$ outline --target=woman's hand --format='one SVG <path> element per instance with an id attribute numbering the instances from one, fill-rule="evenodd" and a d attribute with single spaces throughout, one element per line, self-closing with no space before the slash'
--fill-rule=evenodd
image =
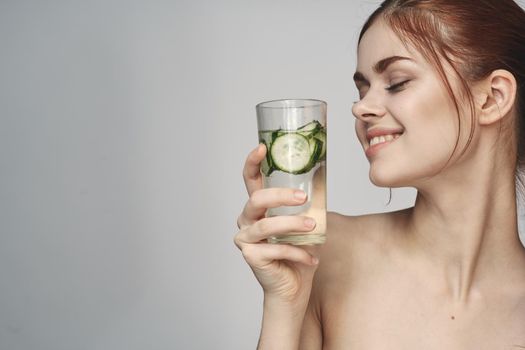
<path id="1" fill-rule="evenodd" d="M 312 230 L 315 226 L 314 219 L 302 216 L 285 216 L 265 217 L 266 209 L 287 205 L 302 205 L 306 200 L 306 195 L 303 191 L 287 188 L 262 188 L 262 176 L 260 172 L 260 164 L 266 154 L 266 147 L 261 144 L 248 155 L 243 172 L 244 181 L 249 195 L 249 199 L 237 221 L 240 230 L 233 240 L 242 253 L 245 259 L 250 266 L 265 293 L 265 299 L 292 304 L 306 305 L 309 298 L 313 276 L 318 264 L 318 259 L 315 255 L 315 247 L 310 246 L 302 247 L 284 244 L 270 244 L 266 242 L 267 238 L 275 235 L 288 234 L 302 234 Z"/>

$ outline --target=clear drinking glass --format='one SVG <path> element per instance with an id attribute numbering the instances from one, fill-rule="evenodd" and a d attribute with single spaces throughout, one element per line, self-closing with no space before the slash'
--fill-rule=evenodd
<path id="1" fill-rule="evenodd" d="M 284 99 L 264 102 L 256 106 L 259 142 L 266 144 L 267 154 L 261 165 L 264 187 L 285 187 L 303 190 L 307 195 L 307 202 L 300 206 L 284 206 L 268 209 L 266 215 L 270 216 L 283 215 L 304 215 L 314 218 L 316 222 L 316 228 L 309 233 L 275 236 L 267 240 L 271 243 L 287 243 L 295 245 L 323 244 L 326 239 L 326 159 L 327 139 L 326 116 L 327 104 L 323 101 L 311 99 Z"/>

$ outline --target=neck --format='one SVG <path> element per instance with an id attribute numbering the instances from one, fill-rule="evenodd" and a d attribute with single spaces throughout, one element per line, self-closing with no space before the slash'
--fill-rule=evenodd
<path id="1" fill-rule="evenodd" d="M 512 273 L 525 265 L 525 251 L 519 239 L 517 224 L 515 184 L 513 166 L 502 167 L 497 165 L 497 159 L 492 162 L 483 161 L 475 161 L 476 167 L 475 176 L 465 176 L 465 172 L 446 172 L 432 179 L 433 183 L 419 186 L 415 205 L 407 217 L 406 233 L 413 253 L 422 259 L 433 277 L 434 287 L 456 302 L 465 303 L 473 296 L 494 288 L 496 281 L 503 283 L 502 278 L 513 278 Z M 519 267 L 512 271 L 512 266 Z M 474 169 L 469 164 L 468 169 Z"/>

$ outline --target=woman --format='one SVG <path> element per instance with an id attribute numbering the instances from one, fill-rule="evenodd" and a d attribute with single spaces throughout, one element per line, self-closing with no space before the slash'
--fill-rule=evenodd
<path id="1" fill-rule="evenodd" d="M 415 205 L 405 210 L 361 216 L 328 215 L 327 243 L 320 247 L 301 247 L 263 243 L 267 237 L 277 234 L 312 230 L 312 226 L 305 217 L 264 217 L 265 210 L 270 207 L 302 204 L 305 195 L 290 189 L 262 189 L 258 166 L 266 151 L 262 145 L 250 153 L 245 164 L 244 177 L 250 198 L 238 220 L 239 232 L 234 239 L 264 290 L 264 309 L 259 349 L 525 349 L 525 250 L 518 237 L 516 206 L 516 182 L 519 166 L 525 160 L 525 12 L 511 0 L 386 0 L 365 24 L 359 39 L 357 68 L 354 78 L 361 99 L 353 105 L 357 135 L 370 163 L 370 179 L 375 185 L 385 187 L 414 187 L 418 190 Z M 377 135 L 394 134 L 389 142 Z"/>

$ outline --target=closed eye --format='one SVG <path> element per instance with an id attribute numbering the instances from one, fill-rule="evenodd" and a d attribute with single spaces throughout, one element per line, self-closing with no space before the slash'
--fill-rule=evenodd
<path id="1" fill-rule="evenodd" d="M 392 85 L 391 85 L 385 88 L 387 91 L 392 92 L 397 92 L 403 90 L 404 86 L 411 80 L 408 79 Z"/>

